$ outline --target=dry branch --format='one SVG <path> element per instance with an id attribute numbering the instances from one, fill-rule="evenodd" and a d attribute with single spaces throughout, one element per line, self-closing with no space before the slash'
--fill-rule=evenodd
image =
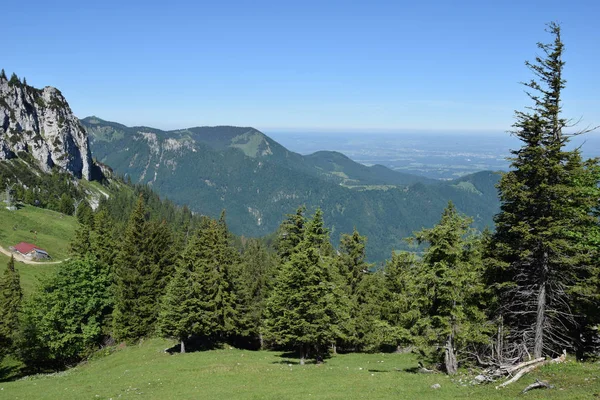
<path id="1" fill-rule="evenodd" d="M 499 385 L 495 387 L 498 389 L 507 386 L 517 381 L 524 375 L 530 372 L 540 366 L 546 363 L 546 361 L 538 361 L 538 363 L 534 364 L 532 364 L 524 368 L 523 368 L 510 379 Z"/>
<path id="2" fill-rule="evenodd" d="M 522 392 L 520 393 L 525 393 L 531 390 L 539 388 L 545 388 L 552 389 L 555 387 L 554 386 L 545 381 L 536 380 L 536 382 L 531 384 L 524 388 Z"/>

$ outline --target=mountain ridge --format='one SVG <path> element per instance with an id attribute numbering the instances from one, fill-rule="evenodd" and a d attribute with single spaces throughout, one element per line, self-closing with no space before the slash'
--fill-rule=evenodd
<path id="1" fill-rule="evenodd" d="M 229 227 L 238 235 L 259 236 L 272 234 L 287 213 L 293 213 L 299 205 L 306 205 L 311 213 L 318 207 L 323 209 L 327 225 L 331 227 L 333 243 L 337 242 L 341 233 L 351 232 L 354 227 L 369 237 L 368 251 L 371 260 L 384 260 L 395 249 L 407 248 L 403 238 L 424 227 L 434 226 L 449 199 L 463 212 L 473 216 L 478 227 L 493 226 L 492 216 L 497 212 L 498 204 L 496 189 L 497 175 L 488 171 L 448 182 L 442 182 L 394 171 L 382 166 L 368 167 L 353 161 L 341 153 L 323 151 L 306 156 L 290 151 L 257 129 L 245 127 L 202 127 L 165 131 L 145 127 L 139 128 L 108 122 L 104 123 L 96 117 L 95 123 L 88 118 L 82 119 L 82 124 L 88 131 L 93 152 L 100 161 L 109 165 L 118 173 L 129 176 L 133 182 L 150 184 L 160 193 L 178 204 L 186 204 L 193 210 L 216 218 L 222 209 L 227 209 Z"/>

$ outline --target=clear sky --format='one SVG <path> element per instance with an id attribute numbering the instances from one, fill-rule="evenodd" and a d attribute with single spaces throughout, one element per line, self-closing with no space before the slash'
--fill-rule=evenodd
<path id="1" fill-rule="evenodd" d="M 78 117 L 93 115 L 130 125 L 146 125 L 169 129 L 200 125 L 244 125 L 266 130 L 281 129 L 343 130 L 348 129 L 507 130 L 513 122 L 513 111 L 528 104 L 519 82 L 531 78 L 523 62 L 536 56 L 536 42 L 549 40 L 544 23 L 554 20 L 562 24 L 566 53 L 564 109 L 566 116 L 584 119 L 584 124 L 600 125 L 600 0 L 397 1 L 259 1 L 149 1 L 19 1 L 5 0 L 0 3 L 0 67 L 24 77 L 34 86 L 56 86 L 63 92 Z"/>

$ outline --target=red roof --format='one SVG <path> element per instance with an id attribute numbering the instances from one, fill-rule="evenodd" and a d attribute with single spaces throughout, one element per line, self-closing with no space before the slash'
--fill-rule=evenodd
<path id="1" fill-rule="evenodd" d="M 22 254 L 27 254 L 31 252 L 31 251 L 35 249 L 39 250 L 44 251 L 44 250 L 32 244 L 24 242 L 22 242 L 14 246 L 15 250 Z"/>

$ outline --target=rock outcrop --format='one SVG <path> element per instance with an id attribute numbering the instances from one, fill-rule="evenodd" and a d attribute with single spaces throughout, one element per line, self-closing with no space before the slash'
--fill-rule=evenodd
<path id="1" fill-rule="evenodd" d="M 43 171 L 49 172 L 55 165 L 79 178 L 91 180 L 93 167 L 87 133 L 73 114 L 66 100 L 58 89 L 51 87 L 36 89 L 21 82 L 14 76 L 9 80 L 4 76 L 0 76 L 0 161 L 16 157 L 33 157 Z"/>

